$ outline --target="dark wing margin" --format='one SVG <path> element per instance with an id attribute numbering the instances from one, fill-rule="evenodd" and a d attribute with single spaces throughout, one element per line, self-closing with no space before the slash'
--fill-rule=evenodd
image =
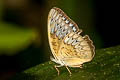
<path id="1" fill-rule="evenodd" d="M 60 8 L 54 7 L 51 9 L 56 9 L 54 10 L 58 11 L 59 14 L 61 14 L 61 16 L 65 17 L 65 19 L 69 20 L 69 24 L 68 22 L 69 25 L 70 23 L 74 25 L 73 26 L 76 28 L 76 32 L 80 31 L 80 30 L 76 23 L 67 16 L 65 12 L 64 14 L 64 10 L 63 12 Z"/>
<path id="2" fill-rule="evenodd" d="M 92 54 L 92 59 L 94 57 L 95 53 L 95 48 L 92 41 L 90 39 L 88 35 L 85 35 L 84 38 L 87 42 L 91 50 Z"/>

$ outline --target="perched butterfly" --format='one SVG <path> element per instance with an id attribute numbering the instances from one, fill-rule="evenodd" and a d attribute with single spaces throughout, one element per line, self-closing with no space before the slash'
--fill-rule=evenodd
<path id="1" fill-rule="evenodd" d="M 80 35 L 82 31 L 83 30 L 79 29 L 75 22 L 70 19 L 61 9 L 55 7 L 51 9 L 48 16 L 48 35 L 49 43 L 52 53 L 53 57 L 50 57 L 51 60 L 56 63 L 60 65 L 57 66 L 55 65 L 56 70 L 58 71 L 58 75 L 59 75 L 59 71 L 57 67 L 65 66 L 70 74 L 71 76 L 71 71 L 67 68 L 70 67 L 78 67 L 82 68 L 82 65 L 83 63 L 91 61 L 95 54 L 94 49 L 95 49 L 93 45 L 93 43 L 90 39 L 88 35 L 83 36 L 83 37 Z"/>

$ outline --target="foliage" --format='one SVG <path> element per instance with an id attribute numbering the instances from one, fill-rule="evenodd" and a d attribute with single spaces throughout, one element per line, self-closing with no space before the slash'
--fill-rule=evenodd
<path id="1" fill-rule="evenodd" d="M 19 27 L 21 26 L 14 25 L 12 24 L 0 23 L 0 54 L 5 53 L 7 53 L 7 54 L 7 55 L 11 55 L 12 54 L 8 54 L 9 53 L 15 53 L 15 52 L 25 48 L 26 47 L 33 42 L 35 38 L 37 35 L 36 31 L 32 29 L 22 28 Z"/>
<path id="2" fill-rule="evenodd" d="M 54 63 L 50 61 L 46 62 L 47 63 L 40 64 L 36 66 L 26 70 L 22 72 L 17 74 L 16 76 L 11 79 L 14 80 L 120 80 L 120 46 L 115 46 L 117 47 L 114 47 L 103 49 L 96 50 L 96 54 L 94 58 L 91 62 L 83 64 L 83 68 L 82 69 L 78 68 L 70 68 L 71 72 L 72 72 L 72 76 L 69 76 L 69 74 L 65 68 L 66 67 L 63 67 L 59 68 L 60 72 L 60 75 L 58 76 L 56 71 L 53 66 L 54 66 Z"/>

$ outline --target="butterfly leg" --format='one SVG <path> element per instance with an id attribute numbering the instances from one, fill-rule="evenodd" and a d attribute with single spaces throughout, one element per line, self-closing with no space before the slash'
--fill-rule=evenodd
<path id="1" fill-rule="evenodd" d="M 57 65 L 54 66 L 56 70 L 58 73 L 59 76 L 60 72 L 58 68 L 56 67 L 61 67 L 61 65 L 59 66 L 55 66 Z"/>
<path id="2" fill-rule="evenodd" d="M 71 74 L 71 72 L 67 66 L 65 64 L 65 66 L 68 71 L 71 77 L 72 72 Z"/>

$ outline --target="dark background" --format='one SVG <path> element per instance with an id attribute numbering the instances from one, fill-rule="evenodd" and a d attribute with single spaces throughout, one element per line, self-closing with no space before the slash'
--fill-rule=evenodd
<path id="1" fill-rule="evenodd" d="M 93 41 L 96 48 L 97 49 L 105 48 L 119 45 L 120 44 L 119 33 L 119 22 L 118 14 L 119 10 L 117 6 L 117 2 L 110 1 L 106 2 L 101 0 L 100 1 L 96 0 L 0 0 L 0 80 L 7 80 L 13 76 L 17 73 L 22 71 L 26 69 L 44 62 L 49 60 L 49 57 L 51 53 L 49 47 L 47 37 L 47 18 L 49 11 L 52 7 L 58 7 L 62 9 L 68 16 L 78 24 L 79 28 L 83 29 L 83 35 L 88 34 Z"/>

